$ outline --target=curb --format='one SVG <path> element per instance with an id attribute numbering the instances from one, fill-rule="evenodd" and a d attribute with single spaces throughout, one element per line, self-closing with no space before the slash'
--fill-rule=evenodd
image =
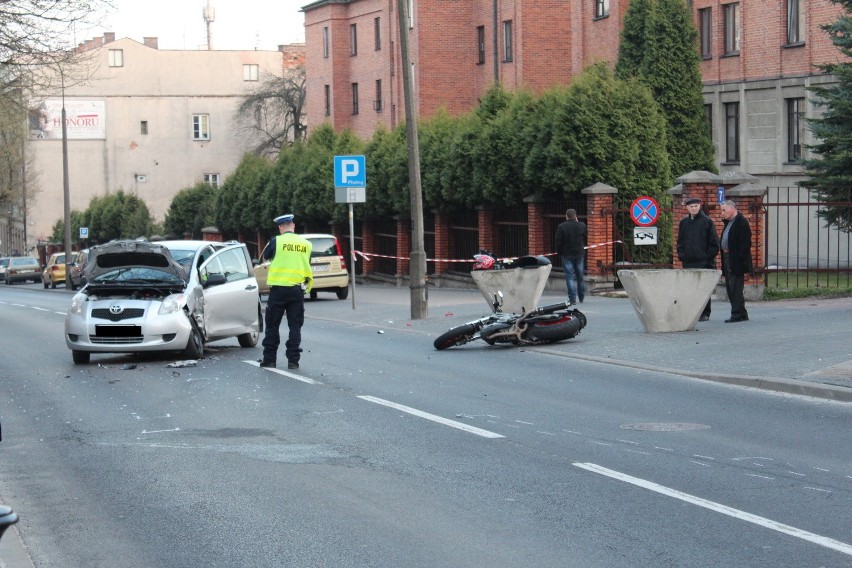
<path id="1" fill-rule="evenodd" d="M 550 355 L 587 361 L 596 363 L 620 366 L 677 375 L 733 385 L 778 392 L 819 398 L 841 402 L 852 402 L 852 388 L 816 383 L 794 379 L 778 378 L 757 376 L 699 372 L 695 372 L 607 358 L 556 351 L 545 348 L 528 348 L 528 350 Z"/>

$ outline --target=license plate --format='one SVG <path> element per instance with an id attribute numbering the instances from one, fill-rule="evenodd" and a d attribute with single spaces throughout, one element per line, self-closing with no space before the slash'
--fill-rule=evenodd
<path id="1" fill-rule="evenodd" d="M 30 270 L 24 269 L 26 270 L 21 270 L 17 272 L 19 273 L 33 273 L 37 271 L 33 270 Z"/>
<path id="2" fill-rule="evenodd" d="M 130 325 L 96 325 L 95 328 L 97 337 L 138 337 L 142 335 L 140 326 Z"/>
<path id="3" fill-rule="evenodd" d="M 312 265 L 312 272 L 328 272 L 329 270 L 329 265 L 327 264 L 315 264 L 317 265 Z"/>

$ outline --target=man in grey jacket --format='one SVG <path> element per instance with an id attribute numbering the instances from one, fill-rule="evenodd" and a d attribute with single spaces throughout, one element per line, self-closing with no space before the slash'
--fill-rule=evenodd
<path id="1" fill-rule="evenodd" d="M 678 257 L 684 268 L 716 269 L 715 259 L 719 251 L 719 241 L 714 222 L 701 210 L 701 200 L 697 198 L 689 198 L 685 202 L 689 214 L 681 220 L 679 226 L 677 244 Z M 698 321 L 708 321 L 711 313 L 711 302 L 709 298 Z"/>

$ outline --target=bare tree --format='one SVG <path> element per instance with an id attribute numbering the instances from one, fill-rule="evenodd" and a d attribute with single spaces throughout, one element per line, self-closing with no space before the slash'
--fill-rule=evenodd
<path id="1" fill-rule="evenodd" d="M 276 157 L 282 148 L 296 141 L 301 141 L 305 139 L 307 127 L 304 121 L 305 87 L 305 70 L 303 66 L 285 70 L 283 76 L 266 75 L 257 89 L 244 98 L 238 109 L 237 120 L 242 130 L 254 141 L 253 153 L 259 155 Z"/>

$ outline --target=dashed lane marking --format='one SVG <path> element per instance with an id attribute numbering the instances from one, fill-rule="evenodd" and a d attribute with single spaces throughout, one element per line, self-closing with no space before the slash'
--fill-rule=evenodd
<path id="1" fill-rule="evenodd" d="M 503 435 L 478 428 L 459 422 L 435 415 L 379 398 L 370 396 L 358 396 L 360 399 L 385 406 L 444 425 L 448 426 L 486 438 L 504 438 Z"/>
<path id="2" fill-rule="evenodd" d="M 575 463 L 573 465 L 582 469 L 634 485 L 705 508 L 776 531 L 793 536 L 836 551 L 852 556 L 852 545 L 781 523 L 724 505 L 695 496 L 642 479 L 638 478 L 591 463 Z"/>
<path id="3" fill-rule="evenodd" d="M 264 367 L 263 370 L 277 374 L 303 382 L 308 384 L 321 385 L 324 383 L 283 370 L 275 368 Z M 256 361 L 244 360 L 243 362 L 256 367 L 260 368 L 260 364 Z"/>

